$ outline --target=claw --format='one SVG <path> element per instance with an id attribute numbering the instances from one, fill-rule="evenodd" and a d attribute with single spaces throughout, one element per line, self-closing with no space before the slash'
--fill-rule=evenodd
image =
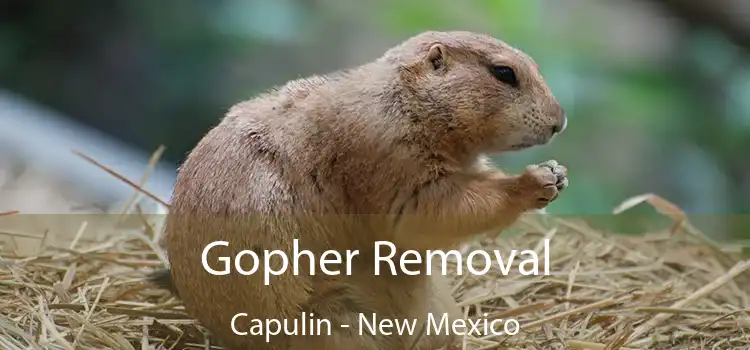
<path id="1" fill-rule="evenodd" d="M 548 167 L 553 168 L 557 167 L 560 164 L 555 160 L 549 160 L 541 164 Z"/>

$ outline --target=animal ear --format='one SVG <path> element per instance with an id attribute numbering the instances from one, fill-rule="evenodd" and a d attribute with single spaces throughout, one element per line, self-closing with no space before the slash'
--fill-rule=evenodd
<path id="1" fill-rule="evenodd" d="M 440 43 L 436 43 L 431 46 L 425 58 L 426 63 L 433 69 L 436 70 L 440 69 L 444 67 L 446 63 L 446 57 L 447 49 L 444 45 Z"/>

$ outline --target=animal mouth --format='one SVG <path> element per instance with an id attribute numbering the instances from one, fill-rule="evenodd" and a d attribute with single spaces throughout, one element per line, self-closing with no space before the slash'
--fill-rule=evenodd
<path id="1" fill-rule="evenodd" d="M 533 147 L 536 144 L 530 143 L 517 143 L 519 144 L 514 144 L 509 147 L 509 150 L 521 150 Z"/>
<path id="2" fill-rule="evenodd" d="M 518 143 L 512 144 L 509 148 L 512 150 L 520 150 L 547 144 L 552 141 L 552 137 L 546 137 L 540 136 L 538 137 L 525 137 Z"/>

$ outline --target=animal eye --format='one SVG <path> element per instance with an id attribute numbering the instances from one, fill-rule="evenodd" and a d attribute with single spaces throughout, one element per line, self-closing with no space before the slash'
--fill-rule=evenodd
<path id="1" fill-rule="evenodd" d="M 518 87 L 518 81 L 515 73 L 513 69 L 507 66 L 491 66 L 490 71 L 496 79 L 504 83 L 514 87 Z"/>

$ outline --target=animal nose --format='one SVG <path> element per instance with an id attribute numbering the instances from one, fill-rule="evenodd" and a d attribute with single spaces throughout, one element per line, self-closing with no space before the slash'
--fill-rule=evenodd
<path id="1" fill-rule="evenodd" d="M 553 134 L 559 134 L 561 133 L 566 129 L 567 125 L 567 117 L 565 112 L 562 112 L 561 117 L 559 122 L 553 126 Z"/>

